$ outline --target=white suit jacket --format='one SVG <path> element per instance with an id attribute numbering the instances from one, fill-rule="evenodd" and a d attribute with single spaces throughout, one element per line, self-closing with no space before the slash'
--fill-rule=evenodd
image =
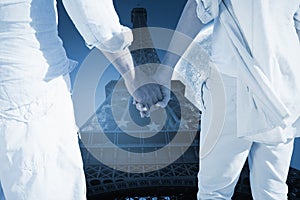
<path id="1" fill-rule="evenodd" d="M 266 108 L 269 102 L 261 101 L 261 95 L 256 93 L 257 87 L 250 87 L 245 80 L 241 78 L 240 67 L 245 64 L 242 60 L 243 55 L 237 52 L 236 45 L 232 43 L 232 38 L 228 33 L 222 20 L 226 22 L 226 18 L 220 17 L 224 11 L 224 7 L 220 6 L 221 0 L 196 0 L 198 5 L 197 14 L 202 22 L 206 23 L 214 19 L 215 26 L 213 35 L 212 60 L 217 64 L 220 71 L 228 75 L 237 77 L 238 86 L 237 93 L 237 124 L 238 136 L 245 137 L 255 141 L 268 142 L 274 142 L 283 141 L 290 137 L 296 136 L 299 132 L 292 126 L 300 114 L 300 44 L 295 30 L 299 28 L 300 17 L 299 0 L 284 1 L 285 0 L 225 0 L 224 3 L 232 5 L 231 10 L 238 25 L 238 29 L 230 30 L 235 33 L 241 32 L 249 50 L 250 55 L 270 84 L 270 86 L 274 93 L 287 109 L 288 115 L 282 115 L 282 122 L 274 120 L 272 114 Z M 280 134 L 273 134 L 276 132 L 280 132 Z"/>

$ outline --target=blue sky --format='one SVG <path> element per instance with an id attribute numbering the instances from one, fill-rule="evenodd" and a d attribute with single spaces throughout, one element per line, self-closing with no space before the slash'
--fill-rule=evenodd
<path id="1" fill-rule="evenodd" d="M 118 13 L 120 18 L 120 22 L 124 25 L 131 27 L 132 25 L 130 20 L 131 14 L 131 10 L 136 7 L 143 7 L 147 9 L 148 15 L 148 26 L 155 27 L 161 27 L 171 29 L 175 29 L 178 19 L 179 21 L 180 14 L 187 0 L 114 0 L 115 7 Z M 85 47 L 84 42 L 72 23 L 66 13 L 62 5 L 61 0 L 58 0 L 59 20 L 59 33 L 63 41 L 69 57 L 74 59 L 80 62 L 82 62 L 89 52 L 89 50 Z"/>

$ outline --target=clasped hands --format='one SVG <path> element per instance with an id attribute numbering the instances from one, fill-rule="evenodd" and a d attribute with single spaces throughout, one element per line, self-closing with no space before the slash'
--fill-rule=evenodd
<path id="1" fill-rule="evenodd" d="M 136 68 L 134 72 L 133 78 L 125 78 L 125 84 L 129 92 L 133 98 L 133 102 L 139 111 L 142 118 L 146 117 L 150 117 L 150 111 L 155 110 L 155 108 L 162 108 L 166 107 L 170 99 L 170 78 L 167 76 L 162 76 L 162 74 L 158 72 L 151 76 L 147 75 L 143 71 Z"/>

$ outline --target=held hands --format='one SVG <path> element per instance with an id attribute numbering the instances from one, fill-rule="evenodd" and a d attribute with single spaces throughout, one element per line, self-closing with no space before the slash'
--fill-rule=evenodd
<path id="1" fill-rule="evenodd" d="M 150 117 L 150 110 L 153 105 L 156 106 L 156 103 L 162 100 L 163 95 L 159 85 L 156 83 L 149 83 L 138 88 L 133 94 L 134 101 L 133 102 L 136 106 L 137 110 L 139 110 L 142 118 L 145 117 Z"/>
<path id="2" fill-rule="evenodd" d="M 170 92 L 169 88 L 170 82 L 170 78 L 168 81 L 166 76 L 161 76 L 164 74 L 157 72 L 153 75 L 155 76 L 150 76 L 146 75 L 143 71 L 136 68 L 133 76 L 131 76 L 135 78 L 128 78 L 124 77 L 126 86 L 129 92 L 134 99 L 133 103 L 134 103 L 142 118 L 146 117 L 150 117 L 150 110 L 152 111 L 159 107 L 163 108 L 166 107 L 170 98 Z"/>
<path id="3" fill-rule="evenodd" d="M 170 70 L 165 70 L 163 66 L 158 68 L 154 76 L 150 76 L 144 73 L 140 67 L 134 67 L 132 57 L 128 48 L 125 49 L 125 50 L 113 53 L 104 51 L 102 52 L 113 64 L 118 71 L 122 76 L 125 82 L 128 91 L 133 98 L 137 109 L 140 111 L 141 117 L 149 117 L 151 107 L 155 106 L 158 107 L 166 107 L 170 98 L 170 91 L 166 88 L 170 85 L 170 79 L 171 75 L 169 75 Z M 167 87 L 162 87 L 166 85 Z"/>

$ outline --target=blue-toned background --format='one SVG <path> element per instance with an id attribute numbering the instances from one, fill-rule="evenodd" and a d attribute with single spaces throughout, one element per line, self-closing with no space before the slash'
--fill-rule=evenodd
<path id="1" fill-rule="evenodd" d="M 185 4 L 186 0 L 114 0 L 115 6 L 120 17 L 121 23 L 127 26 L 131 27 L 130 15 L 132 8 L 137 7 L 145 7 L 148 12 L 148 26 L 157 27 L 161 27 L 165 28 L 174 29 L 180 16 L 180 14 Z M 79 62 L 79 66 L 83 61 L 90 51 L 85 45 L 83 40 L 77 31 L 67 15 L 62 5 L 61 0 L 57 0 L 58 5 L 59 17 L 59 33 L 64 42 L 64 46 L 66 50 L 69 57 Z M 291 165 L 292 166 L 300 170 L 300 139 L 297 139 L 295 143 L 295 147 Z M 118 78 L 119 74 L 111 67 L 107 72 L 107 76 L 103 77 L 101 81 L 100 89 L 103 93 L 103 87 L 109 80 Z M 99 105 L 104 99 L 104 95 L 100 91 L 99 96 L 96 101 Z M 78 68 L 73 71 L 71 75 L 73 81 L 76 76 Z M 0 200 L 3 198 L 2 193 L 2 189 L 0 186 Z"/>
<path id="2" fill-rule="evenodd" d="M 171 29 L 175 29 L 177 23 L 186 0 L 118 0 L 114 0 L 115 6 L 120 18 L 122 24 L 130 27 L 132 26 L 130 17 L 132 8 L 137 7 L 143 7 L 147 9 L 148 17 L 148 26 L 155 27 L 159 27 Z M 78 61 L 80 65 L 83 61 L 90 51 L 85 45 L 83 40 L 77 31 L 69 18 L 66 13 L 62 5 L 61 0 L 58 0 L 59 22 L 59 33 L 64 43 L 68 56 L 73 59 Z M 100 91 L 98 97 L 97 95 L 96 103 L 100 104 L 104 99 L 104 86 L 109 80 L 116 79 L 120 76 L 112 66 L 107 71 L 105 76 L 101 78 L 100 87 Z M 295 147 L 291 165 L 296 168 L 300 170 L 300 139 L 297 139 L 295 143 Z M 72 81 L 76 77 L 77 67 L 71 74 Z"/>

